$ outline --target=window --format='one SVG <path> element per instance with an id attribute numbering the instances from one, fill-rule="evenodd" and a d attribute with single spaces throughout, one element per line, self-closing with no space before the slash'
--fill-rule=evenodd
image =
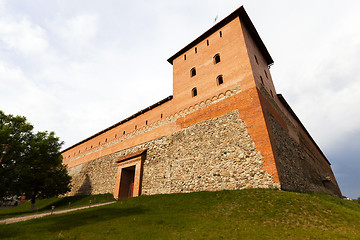
<path id="1" fill-rule="evenodd" d="M 207 40 L 207 46 L 209 46 L 209 40 Z"/>
<path id="2" fill-rule="evenodd" d="M 223 84 L 223 76 L 221 75 L 220 74 L 217 78 L 217 85 L 219 85 Z"/>
<path id="3" fill-rule="evenodd" d="M 123 131 L 123 135 L 127 134 L 125 133 L 127 132 Z"/>
<path id="4" fill-rule="evenodd" d="M 214 64 L 216 64 L 220 62 L 220 54 L 219 53 L 217 54 L 213 57 Z"/>
<path id="5" fill-rule="evenodd" d="M 193 88 L 192 91 L 192 97 L 198 96 L 197 95 L 197 88 Z"/>
<path id="6" fill-rule="evenodd" d="M 184 60 L 186 60 L 186 54 L 184 54 Z"/>
<path id="7" fill-rule="evenodd" d="M 148 125 L 148 120 L 146 120 L 146 125 Z"/>
<path id="8" fill-rule="evenodd" d="M 264 70 L 264 72 L 267 79 L 268 77 L 266 70 Z"/>
<path id="9" fill-rule="evenodd" d="M 134 129 L 135 127 L 135 131 L 137 129 L 137 125 L 135 125 Z"/>
<path id="10" fill-rule="evenodd" d="M 222 36 L 222 31 L 219 32 L 220 36 L 221 38 Z"/>
<path id="11" fill-rule="evenodd" d="M 115 134 L 115 138 L 117 138 L 117 134 Z"/>
<path id="12" fill-rule="evenodd" d="M 106 137 L 105 142 L 107 142 L 107 138 Z"/>
<path id="13" fill-rule="evenodd" d="M 273 90 L 270 90 L 271 96 L 274 97 L 272 91 Z"/>
<path id="14" fill-rule="evenodd" d="M 254 56 L 255 60 L 258 65 L 259 65 L 258 59 L 257 58 L 255 54 Z"/>
<path id="15" fill-rule="evenodd" d="M 196 68 L 195 67 L 191 69 L 190 72 L 190 76 L 192 77 L 196 75 Z"/>
<path id="16" fill-rule="evenodd" d="M 195 53 L 197 53 L 197 47 L 195 47 Z"/>
<path id="17" fill-rule="evenodd" d="M 261 75 L 260 77 L 261 83 L 264 85 L 263 79 Z"/>
<path id="18" fill-rule="evenodd" d="M 161 118 L 163 118 L 163 114 L 161 114 Z"/>
<path id="19" fill-rule="evenodd" d="M 93 148 L 92 144 L 91 147 L 92 148 Z"/>

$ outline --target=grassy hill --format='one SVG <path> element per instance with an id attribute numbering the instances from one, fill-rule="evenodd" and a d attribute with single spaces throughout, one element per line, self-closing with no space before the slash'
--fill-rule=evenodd
<path id="1" fill-rule="evenodd" d="M 254 189 L 235 191 L 203 192 L 180 194 L 145 196 L 128 199 L 110 205 L 82 210 L 60 215 L 54 215 L 35 220 L 7 225 L 0 225 L 0 239 L 12 238 L 17 239 L 360 239 L 360 204 L 335 198 L 321 194 L 304 194 L 272 190 Z"/>

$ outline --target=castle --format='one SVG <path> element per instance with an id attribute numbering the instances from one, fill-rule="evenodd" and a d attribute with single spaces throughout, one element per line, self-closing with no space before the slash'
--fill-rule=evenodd
<path id="1" fill-rule="evenodd" d="M 173 67 L 173 95 L 168 97 L 88 138 L 62 151 L 63 163 L 67 165 L 69 174 L 73 177 L 70 195 L 112 193 L 117 200 L 142 195 L 199 191 L 211 191 L 227 189 L 260 188 L 275 188 L 292 191 L 304 192 L 308 191 L 328 193 L 337 196 L 342 196 L 329 162 L 281 94 L 276 93 L 269 68 L 274 62 L 243 7 L 240 7 L 167 60 Z"/>

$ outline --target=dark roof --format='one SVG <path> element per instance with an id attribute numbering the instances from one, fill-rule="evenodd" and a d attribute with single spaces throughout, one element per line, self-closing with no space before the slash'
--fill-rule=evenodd
<path id="1" fill-rule="evenodd" d="M 170 96 L 148 107 L 140 111 L 121 121 L 99 132 L 77 143 L 69 147 L 62 151 L 60 152 L 62 153 L 83 143 L 102 134 L 103 133 L 112 129 L 130 120 L 135 118 L 140 115 L 145 113 L 163 104 L 166 102 L 170 101 L 173 97 L 171 94 Z"/>
<path id="2" fill-rule="evenodd" d="M 308 136 L 316 148 L 328 163 L 330 166 L 331 164 L 326 157 L 319 147 L 313 139 L 309 133 L 301 122 L 300 120 L 291 108 L 285 99 L 282 95 L 283 94 L 277 94 L 277 96 L 280 101 L 289 112 L 300 125 Z"/>
<path id="3" fill-rule="evenodd" d="M 200 42 L 204 40 L 212 34 L 217 31 L 224 26 L 237 17 L 241 17 L 240 18 L 245 25 L 255 42 L 264 56 L 265 60 L 266 60 L 268 65 L 269 65 L 273 64 L 273 60 L 254 26 L 245 10 L 243 6 L 241 6 L 236 10 L 221 21 L 208 30 L 196 39 L 190 43 L 171 57 L 167 60 L 169 63 L 173 64 L 173 60 L 183 54 L 190 49 L 196 45 Z"/>

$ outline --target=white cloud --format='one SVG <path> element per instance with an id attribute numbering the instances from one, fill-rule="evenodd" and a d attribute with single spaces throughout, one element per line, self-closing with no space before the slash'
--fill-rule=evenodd
<path id="1" fill-rule="evenodd" d="M 61 39 L 56 39 L 66 46 L 70 50 L 85 49 L 93 39 L 97 36 L 99 24 L 98 14 L 91 14 L 85 13 L 87 14 L 79 14 L 68 19 L 61 17 L 56 18 L 54 21 L 49 24 L 49 29 L 56 35 Z"/>
<path id="2" fill-rule="evenodd" d="M 34 54 L 43 53 L 47 49 L 48 45 L 46 34 L 44 30 L 39 26 L 32 23 L 25 17 L 20 17 L 20 19 L 6 19 L 0 17 L 0 39 L 6 46 L 10 50 L 14 50 L 19 52 L 23 54 Z"/>

